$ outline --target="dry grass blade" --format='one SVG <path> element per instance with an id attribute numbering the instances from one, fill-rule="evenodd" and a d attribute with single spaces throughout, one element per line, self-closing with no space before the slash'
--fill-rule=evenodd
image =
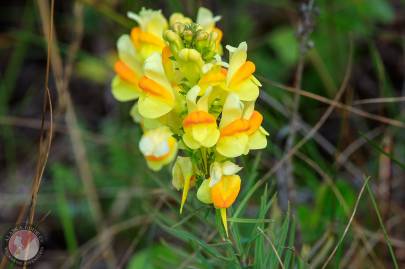
<path id="1" fill-rule="evenodd" d="M 305 155 L 297 151 L 296 156 L 304 161 L 319 174 L 330 188 L 335 195 L 340 204 L 343 208 L 343 210 L 348 218 L 350 215 L 350 210 L 349 206 L 344 197 L 344 196 L 334 183 L 332 178 L 324 171 L 322 169 L 317 163 L 309 158 Z M 366 234 L 363 227 L 355 220 L 353 220 L 354 231 L 355 231 L 354 235 L 364 244 L 365 248 L 373 261 L 380 268 L 384 268 L 384 264 L 378 258 L 374 250 L 373 249 L 373 245 L 369 243 L 368 238 L 367 240 Z"/>
<path id="2" fill-rule="evenodd" d="M 354 105 L 369 104 L 389 103 L 394 103 L 405 102 L 405 96 L 401 96 L 399 97 L 391 97 L 377 98 L 373 98 L 367 99 L 357 100 L 353 102 Z"/>
<path id="3" fill-rule="evenodd" d="M 32 183 L 31 192 L 31 198 L 29 208 L 28 222 L 31 226 L 34 221 L 36 205 L 43 174 L 47 163 L 52 142 L 53 134 L 53 113 L 51 95 L 49 87 L 49 78 L 51 59 L 50 57 L 52 49 L 52 31 L 49 31 L 47 38 L 48 42 L 46 67 L 44 82 L 44 92 L 42 112 L 41 117 L 40 138 L 38 150 L 38 156 L 35 175 Z M 54 0 L 51 0 L 50 13 L 50 28 L 52 29 L 54 14 Z M 23 206 L 15 223 L 20 223 L 24 217 L 27 207 Z M 5 268 L 7 265 L 7 261 L 4 255 L 1 261 L 0 268 Z M 47 109 L 49 109 L 49 126 L 45 127 Z M 22 267 L 26 268 L 26 262 Z"/>
<path id="4" fill-rule="evenodd" d="M 366 118 L 385 124 L 394 126 L 402 128 L 405 128 L 405 123 L 400 121 L 381 116 L 373 114 L 357 108 L 341 103 L 336 100 L 331 100 L 327 98 L 313 93 L 308 91 L 293 88 L 271 80 L 262 76 L 258 76 L 261 80 L 275 87 L 275 88 L 279 88 L 293 93 L 297 93 L 301 95 L 318 101 L 327 104 L 332 105 L 337 108 L 345 110 L 349 112 L 360 116 Z"/>
<path id="5" fill-rule="evenodd" d="M 367 177 L 357 197 L 356 204 L 355 202 L 354 208 L 348 223 L 347 224 L 344 231 L 337 244 L 325 262 L 322 267 L 322 269 L 325 269 L 329 263 L 331 261 L 337 250 L 343 241 L 345 237 L 349 230 L 351 224 L 357 211 L 358 206 L 363 193 L 370 179 L 370 177 Z"/>
<path id="6" fill-rule="evenodd" d="M 59 105 L 62 105 L 66 110 L 65 118 L 68 129 L 68 132 L 72 142 L 73 152 L 84 187 L 85 194 L 89 201 L 90 208 L 99 233 L 101 233 L 106 227 L 97 192 L 94 182 L 81 132 L 78 123 L 71 98 L 68 89 L 71 72 L 75 56 L 82 38 L 83 26 L 83 9 L 80 3 L 75 3 L 74 11 L 75 19 L 75 23 L 74 27 L 75 31 L 74 39 L 70 45 L 67 63 L 65 70 L 69 71 L 64 76 L 62 61 L 57 47 L 56 38 L 54 38 L 52 44 L 54 51 L 51 55 L 53 72 L 55 77 L 59 96 Z M 109 268 L 115 268 L 115 259 L 113 250 L 110 245 L 112 241 L 108 234 L 100 240 L 100 248 L 104 250 L 102 254 L 107 262 Z M 49 26 L 48 2 L 44 0 L 37 0 L 44 33 L 53 31 Z"/>
<path id="7" fill-rule="evenodd" d="M 266 233 L 259 227 L 256 228 L 259 230 L 259 231 L 265 238 L 269 243 L 277 258 L 279 262 L 281 268 L 284 269 L 285 267 L 277 250 L 272 241 L 270 237 L 266 235 Z"/>
<path id="8" fill-rule="evenodd" d="M 351 44 L 348 65 L 344 79 L 340 88 L 333 101 L 325 112 L 320 119 L 308 133 L 305 137 L 300 140 L 292 149 L 283 156 L 283 158 L 276 163 L 271 170 L 266 173 L 258 183 L 260 185 L 264 183 L 266 179 L 273 175 L 278 169 L 282 167 L 283 163 L 290 158 L 309 140 L 310 140 L 326 121 L 329 117 L 338 102 L 337 102 L 341 97 L 348 84 L 352 68 L 352 57 L 353 49 Z"/>

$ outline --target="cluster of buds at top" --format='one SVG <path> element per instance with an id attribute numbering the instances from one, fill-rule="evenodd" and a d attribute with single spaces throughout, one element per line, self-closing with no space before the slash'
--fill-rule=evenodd
<path id="1" fill-rule="evenodd" d="M 204 30 L 201 25 L 191 22 L 185 22 L 182 20 L 176 21 L 171 24 L 170 30 L 166 30 L 163 37 L 168 43 L 175 57 L 179 57 L 179 53 L 183 48 L 196 51 L 202 56 L 203 61 L 208 62 L 212 60 L 216 54 L 222 54 L 221 49 L 220 42 L 222 38 L 222 32 L 217 28 L 210 31 Z"/>
<path id="2" fill-rule="evenodd" d="M 156 171 L 176 160 L 172 167 L 172 184 L 178 190 L 182 190 L 180 212 L 182 212 L 190 190 L 196 188 L 196 196 L 201 203 L 210 204 L 219 209 L 226 233 L 228 234 L 226 211 L 235 201 L 239 193 L 242 181 L 238 173 L 242 168 L 234 163 L 234 158 L 247 154 L 252 150 L 266 148 L 268 132 L 262 127 L 263 117 L 254 107 L 261 84 L 254 76 L 255 66 L 253 62 L 247 60 L 247 44 L 243 41 L 238 47 L 226 46 L 229 53 L 229 62 L 222 61 L 223 50 L 221 44 L 222 32 L 214 25 L 221 17 L 215 16 L 208 9 L 200 8 L 195 22 L 179 13 L 175 13 L 167 21 L 160 11 L 143 9 L 137 14 L 129 12 L 128 16 L 139 24 L 132 29 L 130 35 L 124 34 L 117 41 L 118 59 L 114 67 L 116 74 L 112 82 L 112 92 L 115 98 L 120 101 L 138 100 L 129 113 L 141 126 L 144 133 L 139 143 L 139 147 L 149 167 Z"/>

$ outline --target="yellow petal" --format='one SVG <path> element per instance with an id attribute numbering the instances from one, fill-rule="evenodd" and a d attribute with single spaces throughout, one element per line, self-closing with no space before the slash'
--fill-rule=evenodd
<path id="1" fill-rule="evenodd" d="M 222 170 L 224 175 L 233 175 L 239 172 L 239 171 L 243 168 L 235 164 L 230 161 L 224 161 L 226 162 L 222 163 Z"/>
<path id="2" fill-rule="evenodd" d="M 162 156 L 158 157 L 152 156 L 154 155 L 149 156 L 145 156 L 148 165 L 152 170 L 156 171 L 160 170 L 163 166 L 168 164 L 173 160 L 177 153 L 177 144 L 176 140 L 172 137 L 168 138 L 169 151 L 168 153 Z"/>
<path id="3" fill-rule="evenodd" d="M 172 169 L 172 183 L 174 187 L 178 190 L 179 190 L 184 187 L 186 177 L 191 177 L 193 172 L 191 159 L 188 157 L 184 157 L 178 156 L 180 157 L 177 157 L 176 161 Z"/>
<path id="4" fill-rule="evenodd" d="M 208 132 L 208 128 L 207 124 L 196 124 L 191 127 L 192 128 L 192 132 L 193 138 L 201 144 L 205 139 L 209 133 Z"/>
<path id="5" fill-rule="evenodd" d="M 231 93 L 230 92 L 226 99 L 223 107 L 222 116 L 220 124 L 220 128 L 222 128 L 226 126 L 237 119 L 240 119 L 242 116 L 242 112 L 243 108 L 239 98 L 237 94 Z"/>
<path id="6" fill-rule="evenodd" d="M 153 119 L 160 117 L 166 114 L 170 111 L 172 110 L 173 106 L 169 105 L 166 103 L 156 98 L 151 98 L 143 96 L 140 96 L 138 104 L 138 108 L 139 112 L 143 117 Z"/>
<path id="7" fill-rule="evenodd" d="M 217 142 L 220 136 L 220 131 L 215 127 L 217 126 L 213 126 L 209 133 L 210 134 L 206 136 L 206 138 L 202 141 L 201 145 L 207 148 L 213 147 Z"/>
<path id="8" fill-rule="evenodd" d="M 115 99 L 119 101 L 125 101 L 134 100 L 138 98 L 139 96 L 139 90 L 137 86 L 122 79 L 118 76 L 115 76 L 112 82 L 112 93 Z"/>
<path id="9" fill-rule="evenodd" d="M 133 43 L 132 43 L 131 39 L 129 35 L 123 35 L 118 39 L 117 44 L 117 48 L 119 57 L 121 61 L 122 61 L 130 67 L 136 72 L 134 73 L 141 74 L 142 72 L 142 66 Z"/>
<path id="10" fill-rule="evenodd" d="M 152 55 L 145 60 L 144 67 L 144 72 L 145 76 L 154 81 L 160 85 L 167 90 L 171 90 L 172 92 L 172 87 L 166 76 L 164 69 L 161 55 L 158 53 L 153 53 Z"/>
<path id="11" fill-rule="evenodd" d="M 220 137 L 216 145 L 216 148 L 217 152 L 226 157 L 233 158 L 233 157 L 237 157 L 243 154 L 245 151 L 247 147 L 248 139 L 249 141 L 248 135 L 243 133 L 243 134 L 236 135 L 234 136 L 230 136 Z"/>
<path id="12" fill-rule="evenodd" d="M 259 129 L 255 132 L 249 137 L 249 144 L 248 142 L 249 149 L 253 149 L 253 150 L 257 149 L 261 149 L 266 148 L 267 144 L 267 140 L 265 130 L 264 132 L 261 129 L 262 129 L 264 130 L 262 127 Z"/>
<path id="13" fill-rule="evenodd" d="M 241 83 L 235 88 L 232 89 L 232 91 L 236 93 L 242 101 L 252 101 L 256 100 L 259 95 L 259 88 L 251 79 L 247 79 Z"/>
<path id="14" fill-rule="evenodd" d="M 167 21 L 163 15 L 162 16 L 161 10 L 154 10 L 150 9 L 142 8 L 139 14 L 134 13 L 132 12 L 128 12 L 127 15 L 130 19 L 137 21 L 142 31 L 153 34 L 154 35 L 158 37 L 162 36 L 164 30 L 167 29 L 168 25 Z"/>
<path id="15" fill-rule="evenodd" d="M 229 83 L 229 86 L 230 88 L 234 88 L 236 86 L 240 83 L 249 78 L 253 74 L 255 70 L 255 66 L 253 62 L 249 61 L 246 61 L 235 73 Z"/>
<path id="16" fill-rule="evenodd" d="M 230 81 L 231 81 L 235 74 L 239 69 L 246 61 L 247 57 L 247 46 L 246 42 L 241 42 L 237 48 L 235 48 L 231 46 L 226 46 L 230 53 L 229 66 L 227 78 L 227 85 L 229 85 Z"/>
<path id="17" fill-rule="evenodd" d="M 221 19 L 221 16 L 216 16 L 214 17 L 212 13 L 209 9 L 202 7 L 200 7 L 198 11 L 197 16 L 196 23 L 202 26 L 204 30 L 208 31 L 212 31 L 215 25 L 215 23 Z"/>
<path id="18" fill-rule="evenodd" d="M 217 162 L 215 162 L 211 164 L 210 169 L 210 175 L 211 179 L 209 183 L 210 188 L 211 187 L 215 185 L 215 184 L 219 182 L 222 177 L 222 167 L 221 163 Z"/>
<path id="19" fill-rule="evenodd" d="M 211 204 L 212 202 L 211 196 L 209 183 L 210 181 L 209 179 L 205 179 L 201 184 L 197 192 L 197 199 L 206 204 Z"/>
<path id="20" fill-rule="evenodd" d="M 191 134 L 191 133 L 186 131 L 183 136 L 182 138 L 184 143 L 190 148 L 193 149 L 197 149 L 201 147 L 200 143 L 193 138 Z"/>
<path id="21" fill-rule="evenodd" d="M 166 88 L 161 85 L 153 80 L 145 76 L 143 76 L 139 81 L 138 85 L 140 89 L 147 97 L 159 99 L 159 101 L 163 102 L 169 105 L 170 106 L 174 107 L 175 103 L 174 105 L 175 98 L 171 89 Z"/>

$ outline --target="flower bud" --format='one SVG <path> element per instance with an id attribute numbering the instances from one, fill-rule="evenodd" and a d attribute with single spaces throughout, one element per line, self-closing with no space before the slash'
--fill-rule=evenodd
<path id="1" fill-rule="evenodd" d="M 205 49 L 208 43 L 209 34 L 205 31 L 201 30 L 196 33 L 195 44 L 197 50 L 201 52 Z"/>
<path id="2" fill-rule="evenodd" d="M 183 44 L 183 43 L 179 35 L 173 31 L 171 30 L 166 30 L 164 33 L 163 38 L 169 43 L 170 49 L 171 49 L 173 53 L 177 53 L 179 51 L 184 47 Z"/>
<path id="3" fill-rule="evenodd" d="M 173 31 L 177 33 L 178 34 L 182 34 L 184 32 L 185 28 L 185 24 L 184 24 L 180 22 L 176 22 L 172 27 Z"/>
<path id="4" fill-rule="evenodd" d="M 169 21 L 171 27 L 173 28 L 173 26 L 177 23 L 188 24 L 192 23 L 192 20 L 189 18 L 184 16 L 183 14 L 179 13 L 175 13 L 171 15 Z"/>
<path id="5" fill-rule="evenodd" d="M 194 49 L 190 49 L 184 48 L 179 53 L 179 58 L 185 61 L 191 61 L 198 64 L 201 67 L 203 64 L 204 63 L 202 59 L 201 55 L 198 51 Z"/>
<path id="6" fill-rule="evenodd" d="M 183 33 L 183 39 L 187 42 L 191 42 L 193 39 L 194 34 L 193 33 L 191 30 L 184 30 Z"/>
<path id="7" fill-rule="evenodd" d="M 208 39 L 209 35 L 206 31 L 201 30 L 197 32 L 196 35 L 196 40 L 199 41 L 204 41 Z"/>

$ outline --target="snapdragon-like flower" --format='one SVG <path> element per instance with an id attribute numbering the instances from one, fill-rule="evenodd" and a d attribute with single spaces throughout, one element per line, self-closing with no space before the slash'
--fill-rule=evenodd
<path id="1" fill-rule="evenodd" d="M 139 146 L 140 150 L 144 155 L 148 165 L 151 169 L 156 171 L 161 169 L 161 167 L 169 163 L 173 160 L 176 155 L 177 151 L 177 142 L 172 135 L 172 133 L 167 127 L 163 126 L 158 128 L 145 132 L 140 141 Z"/>
<path id="2" fill-rule="evenodd" d="M 260 83 L 254 76 L 256 67 L 247 57 L 247 45 L 245 41 L 234 47 L 226 45 L 229 56 L 229 63 L 222 59 L 223 48 L 221 44 L 223 32 L 215 25 L 221 19 L 206 8 L 200 8 L 195 22 L 181 13 L 173 13 L 167 21 L 161 12 L 143 8 L 139 13 L 128 12 L 128 16 L 137 23 L 129 34 L 122 35 L 117 41 L 118 58 L 114 67 L 116 75 L 112 82 L 112 94 L 119 101 L 136 101 L 129 114 L 139 123 L 144 133 L 139 143 L 139 147 L 149 167 L 157 171 L 175 160 L 172 170 L 172 184 L 176 190 L 182 190 L 180 212 L 182 212 L 190 191 L 195 185 L 197 199 L 205 204 L 210 205 L 219 210 L 225 231 L 228 236 L 227 215 L 226 210 L 236 201 L 243 181 L 237 173 L 243 168 L 234 163 L 234 158 L 267 146 L 267 131 L 262 127 L 263 117 L 255 108 L 254 104 L 259 94 Z M 176 157 L 178 150 L 181 156 Z"/>

